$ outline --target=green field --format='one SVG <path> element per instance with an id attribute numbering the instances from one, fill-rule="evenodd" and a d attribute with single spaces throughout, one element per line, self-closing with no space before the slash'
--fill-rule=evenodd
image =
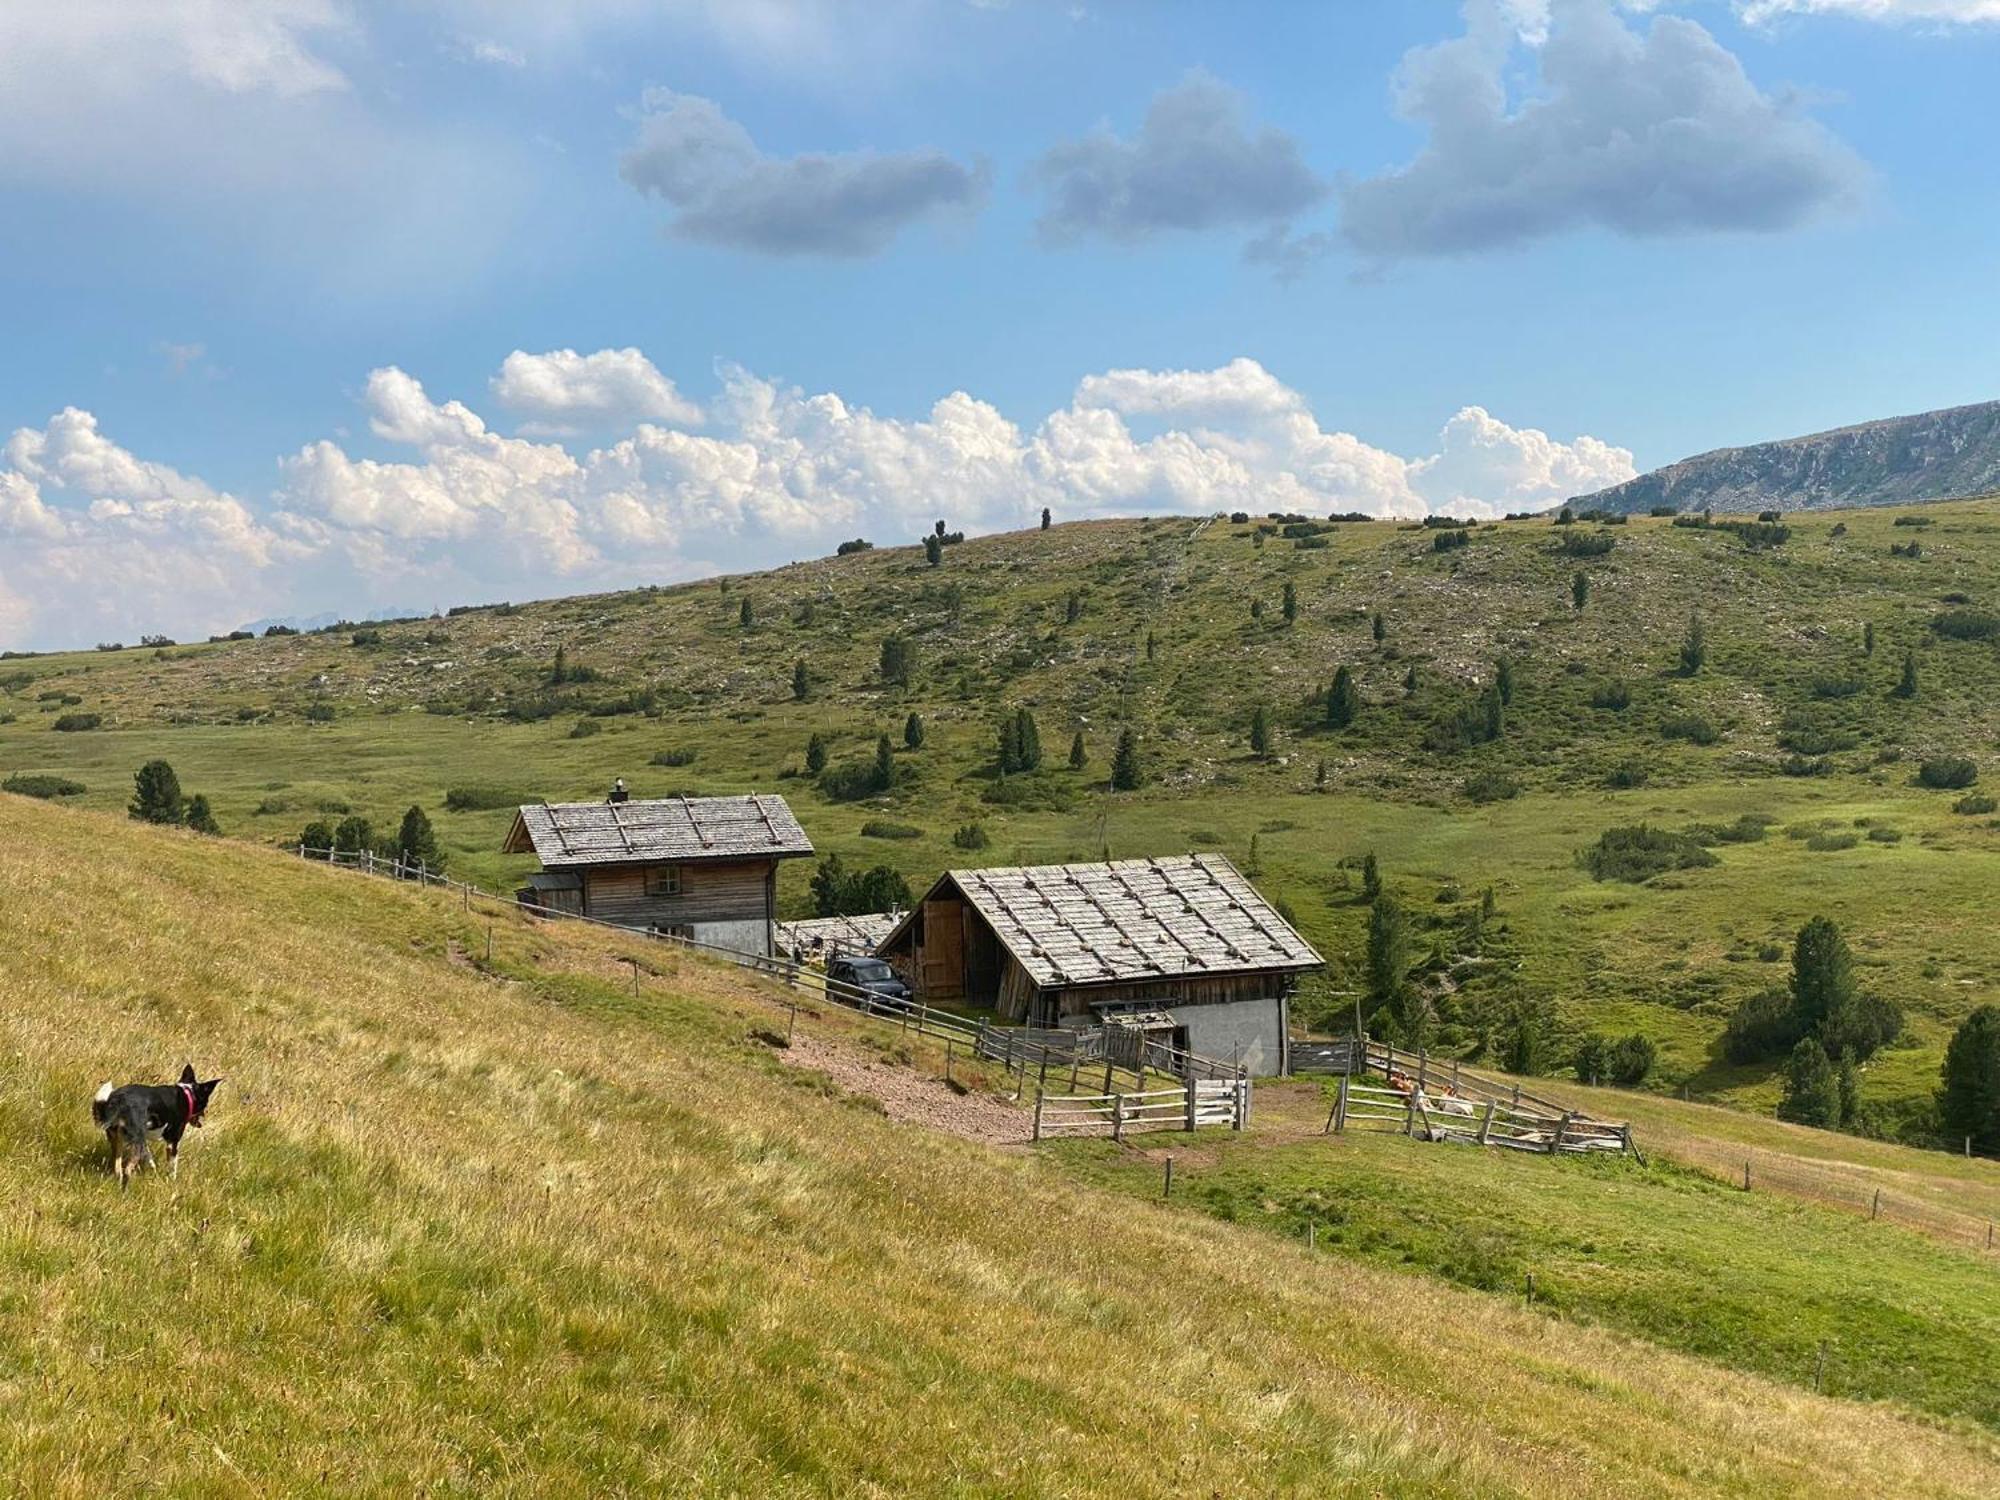
<path id="1" fill-rule="evenodd" d="M 500 888 L 522 867 L 496 853 L 508 813 L 444 811 L 453 786 L 558 798 L 598 795 L 620 773 L 638 792 L 782 790 L 822 849 L 900 869 L 917 889 L 948 865 L 1219 849 L 1245 864 L 1331 959 L 1333 992 L 1352 983 L 1365 918 L 1352 861 L 1372 849 L 1419 922 L 1419 956 L 1461 1050 L 1525 1000 L 1555 1007 L 1558 1065 L 1584 1030 L 1644 1031 L 1662 1050 L 1652 1087 L 1769 1110 L 1777 1090 L 1768 1068 L 1728 1066 L 1714 1048 L 1724 1018 L 1741 998 L 1783 981 L 1781 956 L 1802 920 L 1825 912 L 1847 928 L 1865 984 L 1905 1008 L 1906 1035 L 1865 1069 L 1861 1094 L 1877 1128 L 1920 1135 L 1949 1028 L 2000 984 L 2000 936 L 1983 911 L 2000 875 L 2000 819 L 1952 810 L 1964 794 L 1915 785 L 1920 761 L 1953 754 L 1984 763 L 2000 740 L 2000 642 L 1940 632 L 1940 614 L 2000 607 L 2000 501 L 1798 516 L 1784 544 L 1754 552 L 1731 534 L 1646 519 L 1603 529 L 1609 552 L 1571 557 L 1546 520 L 1475 529 L 1467 547 L 1436 554 L 1430 531 L 1381 523 L 1340 526 L 1308 550 L 1254 526 L 1172 520 L 1086 523 L 964 542 L 930 569 L 917 548 L 887 549 L 747 577 L 302 637 L 0 661 L 0 772 L 57 772 L 85 784 L 84 806 L 118 808 L 142 759 L 165 754 L 239 839 L 290 842 L 309 819 L 353 809 L 389 827 L 412 802 L 431 810 L 458 871 Z M 1718 864 L 1636 885 L 1594 882 L 1575 860 L 1608 826 L 1728 824 L 1748 813 L 1772 820 L 1762 842 L 1717 846 Z M 826 734 L 834 767 L 871 760 L 878 732 L 895 738 L 900 781 L 889 795 L 839 802 L 801 772 L 807 737 Z M 1436 732 L 1489 683 L 1504 656 L 1516 684 L 1498 739 L 1441 747 Z M 1045 767 L 1003 780 L 994 773 L 994 719 L 1024 705 L 1038 717 Z M 1141 734 L 1148 784 L 1136 794 L 1107 789 L 1113 740 L 1126 725 Z M 1364 707 L 1349 729 L 1323 728 L 1323 691 L 1342 663 L 1356 672 Z M 907 686 L 880 681 L 880 644 L 893 633 L 912 643 L 916 665 Z M 1500 911 L 1474 952 L 1459 942 L 1465 912 L 1491 886 Z M 1680 676 L 1681 636 L 1700 611 L 1707 663 Z M 1262 757 L 1246 744 L 1254 707 L 1267 706 L 1278 742 Z M 922 830 L 914 839 L 866 838 L 862 825 L 886 817 Z M 597 680 L 549 686 L 558 648 Z M 809 868 L 787 869 L 781 899 L 802 912 Z M 991 840 L 974 854 L 953 846 L 952 832 L 976 821 Z M 62 712 L 101 714 L 97 730 L 56 733 Z M 923 748 L 900 748 L 908 713 L 924 718 Z M 1587 606 L 1573 608 L 1569 581 L 1581 569 L 1592 580 Z M 1480 779 L 1515 796 L 1475 803 L 1465 789 Z M 1915 695 L 1896 696 L 1907 656 L 1917 664 Z M 810 696 L 795 701 L 791 677 L 804 661 Z M 1088 764 L 1065 763 L 1080 730 Z"/>
<path id="2" fill-rule="evenodd" d="M 1628 1310 L 1705 1293 L 1686 1218 L 1705 1209 L 1734 1250 L 1768 1227 L 1746 1300 L 1785 1278 L 1830 1280 L 1807 1304 L 1813 1334 L 1852 1272 L 1846 1220 L 1739 1199 L 1673 1174 L 1522 1160 L 1492 1232 L 1549 1274 L 1557 1309 L 1458 1285 L 1415 1244 L 1416 1275 L 1195 1210 L 1124 1191 L 1102 1150 L 999 1151 L 884 1118 L 880 1105 L 784 1062 L 768 1036 L 786 1013 L 757 980 L 611 934 L 494 919 L 446 897 L 115 817 L 1 799 L 0 1159 L 11 1210 L 0 1230 L 0 1470 L 25 1494 L 534 1493 L 1089 1495 L 1988 1495 L 2000 1481 L 2000 1459 L 1976 1381 L 1947 1362 L 1991 1337 L 1992 1304 L 1945 1253 L 1878 1237 L 1896 1288 L 1857 1288 L 1856 1328 L 1896 1313 L 1938 1333 L 1941 1347 L 1862 1386 L 1840 1362 L 1830 1396 L 1807 1393 L 1784 1343 L 1764 1380 L 1733 1343 L 1686 1355 L 1687 1337 L 1581 1301 L 1579 1258 L 1602 1262 Z M 148 1175 L 121 1196 L 86 1111 L 100 1079 L 164 1076 L 187 1058 L 228 1077 L 175 1182 Z M 1391 1223 L 1410 1206 L 1463 1218 L 1448 1151 L 1384 1140 L 1299 1172 Z M 896 1071 L 911 1052 L 871 1023 L 805 1014 L 803 1036 L 870 1049 Z M 1205 1134 L 1180 1148 L 1214 1151 L 1218 1185 L 1237 1142 Z M 1409 1203 L 1397 1208 L 1385 1181 L 1408 1169 Z M 1655 1225 L 1657 1203 L 1679 1195 L 1688 1213 Z"/>

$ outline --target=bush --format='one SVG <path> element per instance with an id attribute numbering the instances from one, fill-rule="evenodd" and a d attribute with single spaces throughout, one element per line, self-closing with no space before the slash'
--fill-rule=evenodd
<path id="1" fill-rule="evenodd" d="M 1660 729 L 1662 737 L 1671 740 L 1680 740 L 1703 746 L 1711 745 L 1719 741 L 1720 733 L 1710 721 L 1699 715 L 1686 715 L 1670 718 L 1662 723 Z"/>
<path id="2" fill-rule="evenodd" d="M 132 819 L 155 824 L 180 824 L 186 815 L 181 785 L 171 765 L 162 758 L 145 763 L 134 776 L 134 796 L 128 810 Z"/>
<path id="3" fill-rule="evenodd" d="M 1520 784 L 1505 771 L 1494 769 L 1477 772 L 1466 778 L 1463 784 L 1464 795 L 1472 802 L 1482 804 L 1511 799 L 1520 794 Z"/>
<path id="4" fill-rule="evenodd" d="M 313 702 L 303 712 L 303 718 L 308 722 L 319 723 L 332 722 L 336 717 L 336 711 L 332 704 L 324 702 Z"/>
<path id="5" fill-rule="evenodd" d="M 1615 880 L 1640 884 L 1668 871 L 1717 865 L 1718 858 L 1690 835 L 1642 825 L 1609 828 L 1601 836 L 1597 844 L 1579 854 L 1579 862 L 1598 881 Z"/>
<path id="6" fill-rule="evenodd" d="M 1617 538 L 1609 532 L 1590 533 L 1571 529 L 1564 532 L 1559 552 L 1563 555 L 1573 557 L 1596 557 L 1606 555 L 1614 549 Z"/>
<path id="7" fill-rule="evenodd" d="M 580 739 L 594 736 L 602 732 L 603 725 L 600 719 L 587 717 L 578 720 L 574 723 L 567 737 L 571 739 Z"/>
<path id="8" fill-rule="evenodd" d="M 1813 679 L 1810 688 L 1813 697 L 1822 700 L 1840 699 L 1854 696 L 1863 691 L 1865 684 L 1860 678 L 1832 676 L 1824 676 Z"/>
<path id="9" fill-rule="evenodd" d="M 1930 629 L 1939 636 L 1961 640 L 1990 640 L 2000 636 L 2000 617 L 1982 611 L 1967 609 L 1952 609 L 1937 614 L 1930 622 Z"/>
<path id="10" fill-rule="evenodd" d="M 307 824 L 300 834 L 299 843 L 308 858 L 326 859 L 334 844 L 334 828 L 324 820 L 315 820 Z"/>
<path id="11" fill-rule="evenodd" d="M 1722 1052 L 1729 1061 L 1744 1064 L 1759 1062 L 1786 1052 L 1798 1041 L 1802 1032 L 1791 997 L 1783 990 L 1771 989 L 1752 996 L 1739 1004 L 1729 1017 L 1721 1041 Z"/>
<path id="12" fill-rule="evenodd" d="M 888 820 L 870 819 L 861 824 L 860 832 L 863 837 L 891 840 L 907 840 L 921 838 L 924 831 L 917 826 Z"/>
<path id="13" fill-rule="evenodd" d="M 1631 705 L 1631 693 L 1628 684 L 1622 681 L 1611 681 L 1599 685 L 1593 692 L 1590 705 L 1596 709 L 1621 712 Z"/>
<path id="14" fill-rule="evenodd" d="M 1650 778 L 1650 767 L 1635 759 L 1626 761 L 1616 766 L 1605 777 L 1605 787 L 1615 790 L 1634 789 L 1644 786 Z"/>
<path id="15" fill-rule="evenodd" d="M 87 790 L 84 784 L 58 775 L 45 774 L 15 773 L 0 783 L 0 791 L 46 800 L 81 795 Z"/>
<path id="16" fill-rule="evenodd" d="M 885 790 L 879 779 L 875 760 L 850 762 L 828 767 L 819 774 L 817 783 L 822 793 L 832 801 L 841 802 L 857 801 L 876 795 Z"/>
<path id="17" fill-rule="evenodd" d="M 976 822 L 961 825 L 952 835 L 952 843 L 958 849 L 971 851 L 981 850 L 990 846 L 991 838 L 983 824 Z"/>
<path id="18" fill-rule="evenodd" d="M 691 748 L 673 748 L 656 752 L 651 758 L 650 765 L 661 767 L 684 767 L 694 764 L 697 758 L 697 752 Z"/>
<path id="19" fill-rule="evenodd" d="M 1641 1034 L 1634 1033 L 1625 1037 L 1610 1046 L 1605 1060 L 1607 1075 L 1614 1083 L 1630 1086 L 1641 1083 L 1652 1071 L 1656 1061 L 1657 1049 L 1651 1039 Z"/>
<path id="20" fill-rule="evenodd" d="M 1860 841 L 1859 836 L 1851 832 L 1817 833 L 1806 838 L 1805 846 L 1809 851 L 1820 852 L 1838 852 L 1856 848 Z"/>
<path id="21" fill-rule="evenodd" d="M 865 539 L 858 538 L 839 543 L 836 548 L 836 556 L 845 556 L 862 552 L 873 549 L 873 544 Z"/>
<path id="22" fill-rule="evenodd" d="M 2000 802 L 1990 795 L 1982 794 L 1972 794 L 1955 801 L 1952 807 L 1953 812 L 1966 815 L 1982 815 L 1994 813 L 2000 806 Z"/>
<path id="23" fill-rule="evenodd" d="M 1971 759 L 1949 757 L 1925 760 L 1921 763 L 1917 777 L 1918 784 L 1930 789 L 1962 789 L 1973 784 L 1977 776 L 1977 766 Z"/>
<path id="24" fill-rule="evenodd" d="M 447 789 L 443 804 L 447 811 L 463 812 L 510 809 L 537 802 L 541 799 L 534 793 L 502 787 L 482 786 L 461 786 Z"/>
<path id="25" fill-rule="evenodd" d="M 1783 758 L 1778 764 L 1779 773 L 1791 777 L 1800 778 L 1824 776 L 1832 772 L 1832 762 L 1824 757 L 1807 757 L 1794 754 Z"/>
<path id="26" fill-rule="evenodd" d="M 90 731 L 99 728 L 102 722 L 102 715 L 95 713 L 65 713 L 55 719 L 52 726 L 55 731 L 68 733 Z"/>

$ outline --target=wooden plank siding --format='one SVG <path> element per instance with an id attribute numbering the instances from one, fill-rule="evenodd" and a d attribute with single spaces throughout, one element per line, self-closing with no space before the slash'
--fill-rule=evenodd
<path id="1" fill-rule="evenodd" d="M 584 914 L 595 919 L 624 925 L 673 927 L 715 922 L 775 920 L 775 859 L 736 861 L 707 861 L 678 865 L 681 887 L 678 896 L 649 896 L 646 891 L 646 865 L 590 867 L 580 871 L 584 884 Z"/>

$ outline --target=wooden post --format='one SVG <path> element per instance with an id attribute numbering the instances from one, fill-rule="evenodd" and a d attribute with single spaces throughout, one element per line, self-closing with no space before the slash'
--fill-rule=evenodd
<path id="1" fill-rule="evenodd" d="M 1197 1129 L 1198 1111 L 1198 1084 L 1191 1071 L 1185 1086 L 1185 1130 L 1191 1134 Z"/>
<path id="2" fill-rule="evenodd" d="M 796 999 L 790 1002 L 788 1017 L 788 1026 L 786 1036 L 786 1041 L 788 1048 L 791 1044 L 795 1030 L 798 1005 Z M 949 1078 L 949 1059 L 948 1057 L 947 1076 Z"/>
<path id="3" fill-rule="evenodd" d="M 1038 1094 L 1045 1090 L 1048 1066 L 1048 1060 L 1046 1050 L 1044 1048 L 1038 1078 Z"/>
<path id="4" fill-rule="evenodd" d="M 945 1078 L 948 1085 L 953 1082 L 953 1055 L 954 1043 L 952 1039 L 948 1037 L 946 1059 Z"/>
<path id="5" fill-rule="evenodd" d="M 1747 1157 L 1744 1165 L 1743 1190 L 1747 1192 L 1751 1190 L 1751 1161 Z"/>
<path id="6" fill-rule="evenodd" d="M 1878 1187 L 1874 1192 L 1870 1216 L 1871 1220 L 1878 1218 L 1881 1199 L 1881 1191 Z"/>
<path id="7" fill-rule="evenodd" d="M 1477 1139 L 1479 1144 L 1484 1145 L 1489 1144 L 1491 1126 L 1497 1106 L 1497 1100 L 1489 1100 L 1479 1129 Z"/>
<path id="8" fill-rule="evenodd" d="M 1566 1112 L 1561 1119 L 1553 1136 L 1549 1149 L 1551 1155 L 1560 1151 L 1566 1132 L 1574 1118 L 1574 1112 Z"/>
<path id="9" fill-rule="evenodd" d="M 1107 1094 L 1111 1093 L 1113 1080 L 1113 1064 L 1107 1045 L 1107 1051 L 1103 1092 Z"/>
<path id="10" fill-rule="evenodd" d="M 639 965 L 637 960 L 628 957 L 627 961 L 631 968 L 632 989 L 635 996 L 639 995 Z"/>
<path id="11" fill-rule="evenodd" d="M 1070 1083 L 1069 1091 L 1072 1095 L 1077 1091 L 1080 1066 L 1080 1055 L 1073 1052 L 1072 1063 L 1072 1077 Z"/>
<path id="12" fill-rule="evenodd" d="M 1246 1077 L 1237 1079 L 1235 1087 L 1235 1099 L 1236 1105 L 1232 1126 L 1232 1130 L 1241 1131 L 1247 1122 L 1250 1106 L 1250 1082 Z"/>
<path id="13" fill-rule="evenodd" d="M 1451 1087 L 1455 1092 L 1459 1086 L 1459 1059 L 1453 1058 L 1452 1064 Z"/>
<path id="14" fill-rule="evenodd" d="M 1035 1103 L 1032 1140 L 1038 1142 L 1042 1137 L 1043 1098 L 1039 1091 Z"/>
<path id="15" fill-rule="evenodd" d="M 486 961 L 490 964 L 492 960 L 493 950 L 493 922 L 489 919 L 486 936 Z"/>
<path id="16" fill-rule="evenodd" d="M 1817 1395 L 1822 1389 L 1824 1372 L 1826 1361 L 1828 1345 L 1826 1340 L 1821 1340 L 1819 1344 L 1813 1381 L 1813 1390 Z"/>
<path id="17" fill-rule="evenodd" d="M 1965 1138 L 1964 1147 L 1964 1154 L 1969 1159 L 1972 1155 L 1972 1136 L 1968 1134 Z"/>
<path id="18" fill-rule="evenodd" d="M 1414 1130 L 1416 1114 L 1415 1091 L 1413 1090 L 1406 1098 L 1406 1120 L 1404 1134 L 1408 1136 L 1414 1136 Z"/>
<path id="19" fill-rule="evenodd" d="M 1308 1221 L 1306 1239 L 1309 1252 L 1316 1250 L 1316 1221 Z"/>
<path id="20" fill-rule="evenodd" d="M 1163 1186 L 1162 1194 L 1163 1199 L 1170 1196 L 1173 1183 L 1174 1169 L 1174 1157 L 1170 1154 L 1165 1157 L 1164 1165 Z"/>
<path id="21" fill-rule="evenodd" d="M 1531 1270 L 1526 1275 L 1526 1302 L 1532 1306 L 1535 1297 L 1534 1274 Z"/>
<path id="22" fill-rule="evenodd" d="M 1124 1117 L 1124 1095 L 1113 1095 L 1113 1137 L 1114 1142 L 1122 1140 L 1122 1133 Z"/>
<path id="23" fill-rule="evenodd" d="M 1419 1066 L 1417 1080 L 1417 1087 L 1419 1091 L 1423 1090 L 1427 1081 L 1427 1049 L 1420 1046 L 1418 1056 Z"/>

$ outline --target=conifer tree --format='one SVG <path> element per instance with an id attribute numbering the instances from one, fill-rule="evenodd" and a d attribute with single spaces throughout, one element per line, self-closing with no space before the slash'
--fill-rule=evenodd
<path id="1" fill-rule="evenodd" d="M 1573 575 L 1571 582 L 1571 593 L 1574 609 L 1579 612 L 1583 610 L 1588 600 L 1590 589 L 1590 578 L 1584 571 L 1578 570 Z"/>
<path id="2" fill-rule="evenodd" d="M 2000 1155 L 2000 1006 L 1985 1004 L 1975 1009 L 1957 1028 L 1946 1050 L 1937 1102 L 1948 1146 L 1955 1146 L 1970 1137 L 1974 1151 L 1983 1155 Z"/>
<path id="3" fill-rule="evenodd" d="M 1690 617 L 1687 631 L 1680 649 L 1679 664 L 1681 676 L 1693 677 L 1701 671 L 1706 661 L 1705 633 L 1700 613 L 1692 613 Z"/>
<path id="4" fill-rule="evenodd" d="M 935 568 L 941 564 L 943 555 L 943 543 L 939 534 L 931 534 L 922 539 L 928 565 Z"/>
<path id="5" fill-rule="evenodd" d="M 1359 713 L 1360 702 L 1353 672 L 1348 665 L 1342 664 L 1337 670 L 1327 697 L 1326 722 L 1329 728 L 1342 729 L 1352 724 Z"/>
<path id="6" fill-rule="evenodd" d="M 1378 611 L 1373 614 L 1371 625 L 1372 636 L 1375 642 L 1380 643 L 1386 639 L 1386 622 L 1382 613 Z"/>
<path id="7" fill-rule="evenodd" d="M 1893 692 L 1894 696 L 1907 700 L 1916 697 L 1918 690 L 1918 669 L 1915 651 L 1906 651 L 1900 679 Z"/>
<path id="8" fill-rule="evenodd" d="M 1841 1124 L 1839 1079 L 1833 1064 L 1817 1039 L 1807 1036 L 1797 1043 L 1788 1059 L 1782 1083 L 1782 1095 L 1777 1111 L 1780 1119 L 1830 1130 Z"/>
<path id="9" fill-rule="evenodd" d="M 877 791 L 888 791 L 895 783 L 895 770 L 891 740 L 886 732 L 878 736 L 873 777 L 874 786 Z"/>
<path id="10" fill-rule="evenodd" d="M 913 711 L 906 718 L 903 735 L 905 747 L 912 750 L 920 749 L 925 739 L 925 729 L 921 716 Z"/>
<path id="11" fill-rule="evenodd" d="M 195 832 L 212 836 L 221 836 L 222 830 L 212 811 L 208 798 L 205 794 L 196 794 L 188 801 L 186 813 L 186 826 Z"/>
<path id="12" fill-rule="evenodd" d="M 1121 731 L 1117 744 L 1111 770 L 1111 785 L 1114 790 L 1125 791 L 1136 790 L 1142 784 L 1143 774 L 1136 733 L 1130 727 Z"/>
<path id="13" fill-rule="evenodd" d="M 1040 529 L 1044 531 L 1050 529 L 1052 518 L 1050 508 L 1045 506 L 1041 509 L 1040 525 Z"/>
<path id="14" fill-rule="evenodd" d="M 1079 729 L 1074 734 L 1068 757 L 1068 763 L 1072 770 L 1081 770 L 1086 766 L 1088 760 L 1084 733 Z"/>
<path id="15" fill-rule="evenodd" d="M 755 612 L 752 599 L 747 595 L 741 599 L 739 607 L 739 624 L 741 628 L 748 629 L 753 626 L 755 618 Z"/>
<path id="16" fill-rule="evenodd" d="M 1268 710 L 1264 705 L 1260 704 L 1254 708 L 1249 733 L 1249 738 L 1252 752 L 1263 757 L 1270 752 L 1272 744 L 1272 732 Z"/>
<path id="17" fill-rule="evenodd" d="M 178 777 L 169 763 L 162 758 L 146 762 L 135 775 L 135 791 L 129 812 L 132 819 L 157 824 L 179 824 L 184 821 L 186 809 Z"/>
<path id="18" fill-rule="evenodd" d="M 412 805 L 402 819 L 397 838 L 396 857 L 401 864 L 412 869 L 422 868 L 432 873 L 442 873 L 445 861 L 430 820 L 421 807 Z"/>
<path id="19" fill-rule="evenodd" d="M 1873 622 L 1865 622 L 1863 633 L 1863 645 L 1864 655 L 1872 656 L 1875 648 L 1875 627 Z"/>
<path id="20" fill-rule="evenodd" d="M 1298 601 L 1296 588 L 1294 582 L 1288 581 L 1283 585 L 1282 603 L 1281 607 L 1284 620 L 1289 624 L 1296 620 L 1298 612 Z"/>
<path id="21" fill-rule="evenodd" d="M 1362 897 L 1364 901 L 1373 903 L 1382 890 L 1377 855 L 1370 850 L 1364 857 L 1362 867 Z"/>
<path id="22" fill-rule="evenodd" d="M 810 696 L 811 686 L 811 677 L 806 661 L 802 658 L 796 662 L 792 678 L 792 693 L 795 701 L 804 701 Z"/>
<path id="23" fill-rule="evenodd" d="M 821 733 L 815 732 L 809 738 L 805 753 L 805 767 L 808 774 L 816 776 L 824 771 L 828 760 L 828 753 L 825 740 Z"/>

